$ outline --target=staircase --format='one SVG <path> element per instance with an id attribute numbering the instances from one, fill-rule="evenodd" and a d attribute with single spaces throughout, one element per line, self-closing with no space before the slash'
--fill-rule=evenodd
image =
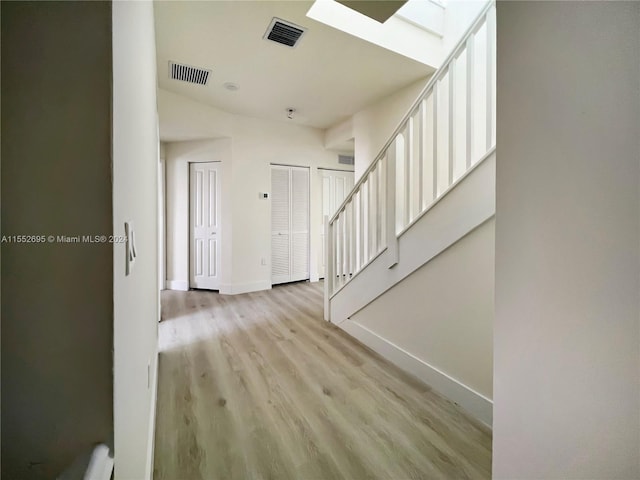
<path id="1" fill-rule="evenodd" d="M 460 404 L 485 423 L 491 425 L 492 403 L 489 397 L 437 365 L 432 365 L 418 354 L 398 345 L 353 318 L 395 287 L 401 288 L 405 280 L 452 246 L 493 219 L 495 212 L 495 140 L 496 60 L 495 3 L 489 2 L 437 72 L 433 76 L 391 137 L 331 218 L 325 218 L 326 257 L 325 292 L 325 317 L 390 360 L 424 380 L 452 400 Z M 402 314 L 405 306 L 397 305 L 397 313 Z"/>

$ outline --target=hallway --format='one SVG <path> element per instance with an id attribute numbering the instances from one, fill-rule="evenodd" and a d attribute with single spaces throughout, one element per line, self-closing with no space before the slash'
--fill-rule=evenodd
<path id="1" fill-rule="evenodd" d="M 163 321 L 159 324 L 159 373 L 154 478 L 170 480 L 205 479 L 382 479 L 491 478 L 491 431 L 460 412 L 458 408 L 322 319 L 323 284 L 306 282 L 275 287 L 269 291 L 231 296 L 202 291 L 163 291 L 162 296 Z"/>

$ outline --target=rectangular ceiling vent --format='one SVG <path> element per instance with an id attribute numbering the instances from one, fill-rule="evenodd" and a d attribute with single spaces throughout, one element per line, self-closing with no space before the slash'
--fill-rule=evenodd
<path id="1" fill-rule="evenodd" d="M 339 164 L 350 165 L 354 165 L 354 156 L 346 155 L 339 155 L 338 158 L 338 162 Z"/>
<path id="2" fill-rule="evenodd" d="M 183 81 L 200 85 L 206 85 L 209 79 L 211 72 L 211 70 L 195 67 L 170 61 L 169 64 L 169 77 L 172 79 Z"/>
<path id="3" fill-rule="evenodd" d="M 295 47 L 306 30 L 305 28 L 278 18 L 274 16 L 263 38 L 266 40 L 270 40 L 290 47 Z"/>

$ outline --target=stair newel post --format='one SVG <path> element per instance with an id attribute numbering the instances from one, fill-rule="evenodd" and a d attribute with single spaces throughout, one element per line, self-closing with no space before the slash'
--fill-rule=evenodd
<path id="1" fill-rule="evenodd" d="M 386 223 L 385 228 L 387 248 L 387 267 L 392 269 L 398 262 L 398 239 L 396 235 L 396 170 L 397 144 L 395 140 L 389 145 L 386 154 Z"/>
<path id="2" fill-rule="evenodd" d="M 332 226 L 329 222 L 329 216 L 325 215 L 324 218 L 324 233 L 325 243 L 324 248 L 325 268 L 324 291 L 324 318 L 326 321 L 330 321 L 330 296 L 333 292 L 333 285 L 335 277 L 334 269 L 333 248 L 334 250 Z"/>

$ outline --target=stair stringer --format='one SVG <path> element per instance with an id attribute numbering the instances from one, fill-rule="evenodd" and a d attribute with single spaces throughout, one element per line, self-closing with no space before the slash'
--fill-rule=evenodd
<path id="1" fill-rule="evenodd" d="M 330 298 L 330 318 L 332 323 L 339 325 L 399 282 L 495 215 L 495 150 L 470 171 L 398 238 L 398 263 L 389 269 L 391 261 L 388 248 Z"/>
<path id="2" fill-rule="evenodd" d="M 495 216 L 495 180 L 496 156 L 495 149 L 477 164 L 397 239 L 398 261 L 393 267 L 389 267 L 394 261 L 391 257 L 393 249 L 388 248 L 356 275 L 330 299 L 330 320 L 342 329 L 393 363 L 416 376 L 451 400 L 457 403 L 488 426 L 492 424 L 492 401 L 455 379 L 350 319 L 354 315 L 404 279 Z M 398 305 L 399 315 L 403 305 Z"/>

